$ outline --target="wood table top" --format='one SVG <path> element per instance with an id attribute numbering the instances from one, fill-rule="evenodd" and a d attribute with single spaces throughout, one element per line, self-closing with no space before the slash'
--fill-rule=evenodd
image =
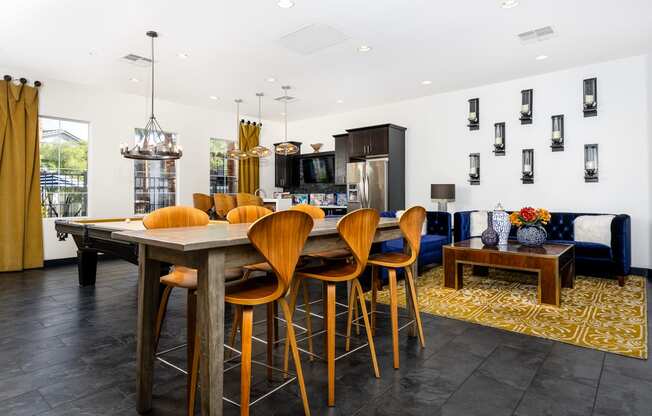
<path id="1" fill-rule="evenodd" d="M 147 245 L 167 248 L 179 251 L 190 251 L 249 244 L 247 233 L 250 224 L 212 223 L 206 226 L 140 230 L 118 231 L 112 233 L 112 239 L 138 243 L 142 243 Z M 314 226 L 309 237 L 337 234 L 337 223 L 340 218 L 327 218 L 315 221 Z M 394 218 L 381 218 L 377 229 L 394 228 L 398 227 L 398 220 Z"/>
<path id="2" fill-rule="evenodd" d="M 492 251 L 504 253 L 510 253 L 531 256 L 558 257 L 571 248 L 574 244 L 545 243 L 540 247 L 531 247 L 522 245 L 516 242 L 510 241 L 507 245 L 501 246 L 485 246 L 479 237 L 469 239 L 457 242 L 451 244 L 445 247 L 457 250 L 471 250 Z"/>

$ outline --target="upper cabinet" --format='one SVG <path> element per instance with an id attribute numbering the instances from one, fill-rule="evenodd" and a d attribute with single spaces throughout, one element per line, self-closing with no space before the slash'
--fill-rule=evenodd
<path id="1" fill-rule="evenodd" d="M 399 135 L 404 136 L 405 128 L 390 124 L 374 126 L 347 130 L 348 134 L 348 158 L 362 158 L 378 156 L 385 156 L 389 154 L 390 140 L 391 136 Z"/>
<path id="2" fill-rule="evenodd" d="M 350 134 L 346 133 L 333 136 L 335 141 L 335 184 L 340 185 L 346 185 L 346 165 L 349 160 L 349 149 L 348 140 Z"/>

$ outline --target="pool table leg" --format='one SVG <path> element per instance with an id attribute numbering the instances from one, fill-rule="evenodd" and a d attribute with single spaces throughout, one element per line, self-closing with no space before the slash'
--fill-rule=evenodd
<path id="1" fill-rule="evenodd" d="M 96 284 L 97 260 L 98 253 L 93 250 L 77 250 L 78 260 L 78 278 L 80 286 L 91 286 Z"/>

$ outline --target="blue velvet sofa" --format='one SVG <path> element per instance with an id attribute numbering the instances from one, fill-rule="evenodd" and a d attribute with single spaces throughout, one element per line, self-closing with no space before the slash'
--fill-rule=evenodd
<path id="1" fill-rule="evenodd" d="M 442 262 L 442 246 L 452 243 L 452 217 L 450 213 L 438 211 L 431 211 L 426 213 L 426 234 L 421 237 L 421 243 L 419 256 L 417 264 L 419 273 L 423 272 L 424 267 L 430 264 L 438 264 Z M 380 244 L 380 251 L 384 253 L 391 252 L 403 252 L 403 238 L 386 241 Z M 381 217 L 396 217 L 396 212 L 394 211 L 381 212 Z"/>
<path id="2" fill-rule="evenodd" d="M 611 247 L 602 244 L 586 242 L 574 242 L 574 228 L 573 223 L 576 217 L 583 215 L 602 215 L 604 214 L 552 212 L 550 223 L 545 226 L 548 237 L 548 241 L 554 243 L 575 243 L 576 265 L 576 273 L 589 276 L 612 277 L 617 277 L 621 286 L 624 284 L 624 277 L 630 273 L 631 267 L 631 219 L 629 215 L 623 214 L 616 215 L 611 224 Z M 454 233 L 455 241 L 460 241 L 470 238 L 470 211 L 464 211 L 454 213 Z M 517 227 L 511 227 L 510 238 L 516 238 Z"/>

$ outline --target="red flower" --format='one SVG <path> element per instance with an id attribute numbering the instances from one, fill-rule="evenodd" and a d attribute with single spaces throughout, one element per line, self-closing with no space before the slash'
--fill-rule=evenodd
<path id="1" fill-rule="evenodd" d="M 527 222 L 531 222 L 535 221 L 538 217 L 537 211 L 534 208 L 530 207 L 526 207 L 521 209 L 519 214 L 523 219 L 523 220 Z"/>

